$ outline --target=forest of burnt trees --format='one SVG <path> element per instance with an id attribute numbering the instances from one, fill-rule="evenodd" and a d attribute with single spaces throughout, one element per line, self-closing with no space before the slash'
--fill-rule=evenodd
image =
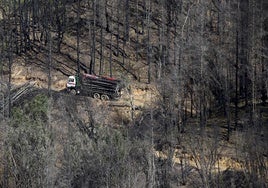
<path id="1" fill-rule="evenodd" d="M 144 178 L 145 187 L 167 187 L 187 185 L 191 187 L 267 187 L 267 132 L 265 126 L 267 126 L 268 60 L 268 3 L 264 0 L 105 0 L 0 0 L 0 97 L 1 105 L 7 104 L 8 109 L 1 108 L 0 123 L 2 131 L 0 161 L 0 187 L 144 187 L 139 179 Z M 50 124 L 52 119 L 47 110 L 51 104 L 51 71 L 56 68 L 66 75 L 81 71 L 99 75 L 116 76 L 126 80 L 130 86 L 132 82 L 155 86 L 159 94 L 158 106 L 154 109 L 146 109 L 137 120 L 132 120 L 129 125 L 138 125 L 125 130 L 121 133 L 107 128 L 100 130 L 101 134 L 96 139 L 90 131 L 84 137 L 71 126 L 68 127 L 68 139 L 63 145 L 63 154 L 60 165 L 56 158 L 54 139 Z M 44 68 L 47 78 L 48 95 L 38 97 L 20 109 L 11 104 L 12 68 L 18 57 L 30 57 Z M 212 124 L 216 127 L 224 126 L 223 141 L 236 145 L 242 168 L 242 172 L 227 171 L 215 174 L 213 168 L 220 159 L 220 134 L 216 128 L 208 137 L 207 128 Z M 78 125 L 84 124 L 70 113 L 73 109 L 66 104 L 60 104 L 71 122 Z M 174 165 L 172 161 L 175 149 L 182 150 L 178 169 L 179 173 L 174 173 Z M 166 151 L 166 158 L 156 160 L 151 148 Z M 186 159 L 189 154 L 196 165 L 196 174 L 192 177 L 192 168 Z M 67 57 L 69 62 L 55 61 L 57 56 Z M 221 118 L 221 123 L 211 123 L 210 118 Z M 96 110 L 87 109 L 90 117 L 94 118 Z M 189 124 L 195 124 L 197 128 L 190 132 Z M 38 54 L 43 54 L 43 59 L 37 59 Z M 236 135 L 238 140 L 231 140 L 232 135 Z M 57 171 L 54 163 L 59 166 Z"/>

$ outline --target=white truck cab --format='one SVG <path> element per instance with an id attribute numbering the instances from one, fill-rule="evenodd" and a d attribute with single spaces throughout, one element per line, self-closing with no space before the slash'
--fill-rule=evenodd
<path id="1" fill-rule="evenodd" d="M 80 90 L 78 86 L 79 86 L 78 82 L 80 81 L 76 80 L 79 78 L 76 76 L 72 76 L 74 75 L 70 76 L 69 75 L 68 80 L 66 86 L 67 87 L 67 91 L 72 93 L 75 94 L 79 94 L 80 92 Z"/>
<path id="2" fill-rule="evenodd" d="M 67 87 L 68 89 L 75 88 L 76 84 L 76 77 L 74 76 L 69 76 L 68 79 L 67 83 Z"/>

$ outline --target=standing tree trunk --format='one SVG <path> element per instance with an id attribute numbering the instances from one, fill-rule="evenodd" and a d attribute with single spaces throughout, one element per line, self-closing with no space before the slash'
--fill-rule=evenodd
<path id="1" fill-rule="evenodd" d="M 93 28 L 90 29 L 92 30 L 91 37 L 91 42 L 92 40 L 91 47 L 91 58 L 89 72 L 90 74 L 94 74 L 95 72 L 95 67 L 96 51 L 96 23 L 97 15 L 96 17 L 97 9 L 96 0 L 94 0 L 93 3 Z"/>
<path id="2" fill-rule="evenodd" d="M 117 19 L 117 27 L 116 31 L 117 29 L 116 33 L 117 31 L 116 38 L 116 47 L 117 51 L 116 52 L 116 56 L 119 56 L 119 45 L 120 31 L 120 15 L 121 17 L 120 12 L 120 0 L 117 0 L 117 11 L 116 15 Z"/>
<path id="3" fill-rule="evenodd" d="M 136 0 L 136 26 L 135 24 L 136 30 L 136 38 L 135 53 L 135 58 L 137 63 L 139 59 L 139 41 L 140 27 L 139 29 L 140 25 L 139 27 L 140 22 L 139 13 L 139 0 Z"/>
<path id="4" fill-rule="evenodd" d="M 148 74 L 148 83 L 151 83 L 151 48 L 150 39 L 151 35 L 150 30 L 151 14 L 151 2 L 152 1 L 148 0 L 148 5 L 146 13 L 146 24 L 147 30 L 146 28 L 147 32 L 147 57 L 148 71 L 147 76 Z"/>
<path id="5" fill-rule="evenodd" d="M 239 101 L 238 86 L 239 88 L 238 82 L 239 72 L 239 21 L 240 21 L 239 17 L 240 7 L 239 9 L 240 4 L 239 0 L 237 0 L 237 7 L 236 24 L 236 52 L 235 69 L 235 125 L 234 129 L 237 129 L 238 123 L 238 105 Z"/>
<path id="6" fill-rule="evenodd" d="M 77 74 L 80 74 L 80 26 L 81 28 L 80 23 L 80 10 L 81 12 L 80 0 L 78 0 L 77 11 L 77 37 L 76 35 L 77 39 Z"/>
<path id="7" fill-rule="evenodd" d="M 48 70 L 48 95 L 50 98 L 51 94 L 51 74 L 52 58 L 52 39 L 51 34 L 52 24 L 51 5 L 52 7 L 50 0 L 47 5 L 47 10 L 49 10 L 48 13 L 46 24 L 47 24 L 46 27 L 46 31 L 47 29 L 46 33 L 48 33 L 48 42 L 46 46 L 48 60 L 47 64 Z"/>
<path id="8" fill-rule="evenodd" d="M 104 70 L 103 63 L 103 57 L 104 59 L 103 50 L 103 42 L 104 44 L 103 29 L 105 24 L 104 23 L 105 17 L 104 19 L 105 14 L 103 10 L 104 6 L 103 3 L 104 2 L 99 0 L 100 6 L 99 4 L 100 8 L 100 15 L 98 19 L 99 19 L 99 24 L 101 28 L 99 29 L 101 29 L 100 34 L 100 54 L 99 69 L 99 75 L 102 75 L 103 73 L 103 68 Z"/>
<path id="9" fill-rule="evenodd" d="M 110 32 L 110 39 L 109 50 L 110 48 L 109 53 L 109 74 L 111 78 L 113 76 L 112 71 L 112 58 L 113 52 L 112 54 L 113 50 L 112 52 L 113 38 L 113 32 L 114 28 L 112 24 L 112 23 L 109 22 L 113 19 L 108 19 L 109 15 L 108 16 L 107 4 L 107 0 L 106 2 L 106 9 L 107 19 L 106 17 L 107 21 L 106 19 L 107 23 L 107 27 L 109 28 L 107 32 Z M 112 3 L 111 8 L 111 16 L 113 15 L 114 9 L 114 3 Z"/>
<path id="10" fill-rule="evenodd" d="M 263 23 L 261 23 L 261 36 L 263 37 L 261 41 L 261 95 L 260 99 L 261 99 L 263 105 L 265 105 L 266 101 L 268 98 L 267 91 L 268 91 L 267 87 L 268 87 L 267 79 L 268 81 L 268 72 L 267 57 L 265 57 L 265 55 L 268 50 L 268 34 L 267 35 L 268 30 L 268 26 L 264 27 L 262 26 L 265 24 L 265 20 L 266 20 L 267 23 L 268 19 L 268 15 L 264 20 L 264 12 L 268 10 L 268 9 L 267 5 L 266 8 L 265 10 L 264 3 L 266 1 L 262 0 L 261 1 L 261 21 L 262 19 Z M 267 4 L 267 2 L 265 3 Z M 266 36 L 265 34 L 266 32 Z M 266 39 L 267 41 L 265 41 Z"/>
<path id="11" fill-rule="evenodd" d="M 244 94 L 243 95 L 245 99 L 245 106 L 248 107 L 249 99 L 250 95 L 249 91 L 250 87 L 249 87 L 251 83 L 249 77 L 249 71 L 250 67 L 249 62 L 249 19 L 250 10 L 249 12 L 249 0 L 240 0 L 241 10 L 241 35 L 241 62 L 243 74 L 242 76 L 243 80 L 242 84 L 243 86 L 243 90 Z"/>
<path id="12" fill-rule="evenodd" d="M 124 39 L 125 43 L 127 41 L 129 41 L 129 17 L 130 13 L 129 8 L 130 10 L 129 1 L 130 0 L 125 0 L 125 25 L 124 23 L 125 27 L 124 35 Z"/>
<path id="13" fill-rule="evenodd" d="M 201 29 L 199 38 L 200 38 L 200 60 L 200 79 L 198 83 L 199 85 L 199 114 L 200 114 L 199 116 L 201 135 L 204 133 L 204 129 L 206 124 L 206 104 L 205 106 L 206 100 L 206 89 L 205 84 L 206 86 L 204 71 L 205 67 L 205 58 L 204 60 L 205 54 L 205 41 L 204 37 L 205 27 L 204 29 L 205 23 L 205 4 L 202 0 L 200 4 L 201 12 L 200 19 Z"/>

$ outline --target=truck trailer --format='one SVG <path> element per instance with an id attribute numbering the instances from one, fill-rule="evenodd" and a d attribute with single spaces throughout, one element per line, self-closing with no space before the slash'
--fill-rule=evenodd
<path id="1" fill-rule="evenodd" d="M 116 99 L 121 97 L 121 91 L 123 87 L 123 85 L 121 81 L 117 79 L 110 77 L 100 76 L 89 74 L 82 74 L 78 75 L 72 75 L 68 77 L 68 80 L 66 85 L 67 89 L 68 92 L 77 95 L 81 94 L 91 96 L 94 98 L 103 100 Z"/>

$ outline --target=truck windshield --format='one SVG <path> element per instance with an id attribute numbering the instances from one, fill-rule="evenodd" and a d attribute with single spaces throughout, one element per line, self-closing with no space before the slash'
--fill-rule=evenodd
<path id="1" fill-rule="evenodd" d="M 74 78 L 70 78 L 69 77 L 68 82 L 74 82 Z"/>

